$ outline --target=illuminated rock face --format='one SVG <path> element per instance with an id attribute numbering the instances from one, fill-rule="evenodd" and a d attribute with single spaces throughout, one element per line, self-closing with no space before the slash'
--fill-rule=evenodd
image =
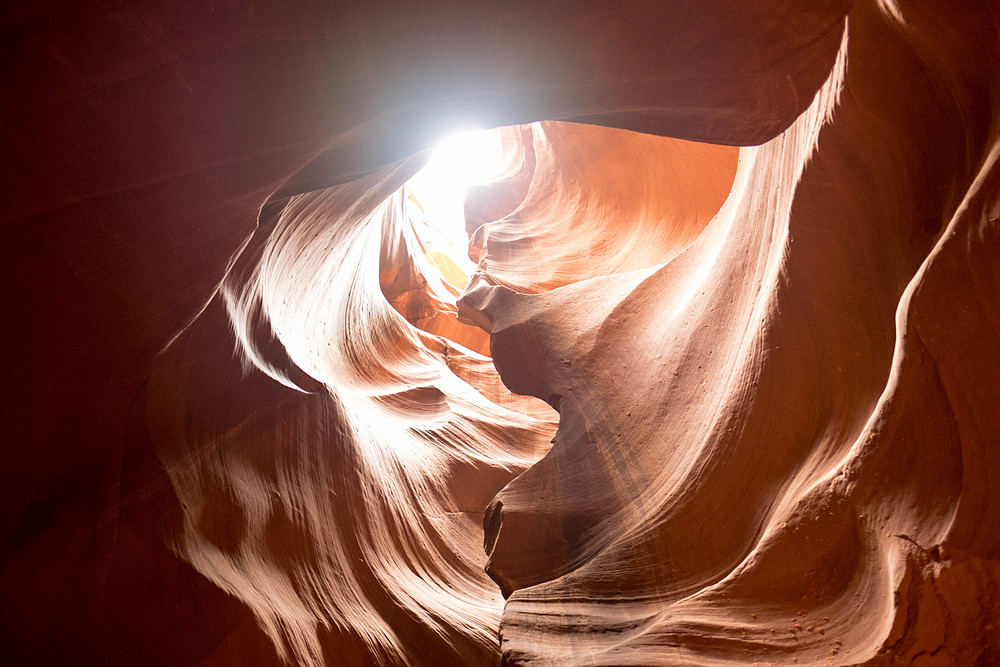
<path id="1" fill-rule="evenodd" d="M 14 664 L 702 664 L 992 664 L 1000 662 L 1000 418 L 994 404 L 1000 392 L 1000 167 L 1000 12 L 994 3 L 760 2 L 570 3 L 473 11 L 463 2 L 431 8 L 140 6 L 43 8 L 8 14 L 9 101 L 3 117 L 10 169 L 3 229 L 9 309 L 3 459 L 2 662 Z M 477 272 L 462 295 L 414 233 L 400 187 L 423 165 L 422 154 L 450 121 L 503 125 L 508 168 L 498 182 L 474 189 L 465 208 Z"/>

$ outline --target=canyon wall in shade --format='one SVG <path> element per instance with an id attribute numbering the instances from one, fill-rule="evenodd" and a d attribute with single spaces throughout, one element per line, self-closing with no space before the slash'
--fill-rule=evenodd
<path id="1" fill-rule="evenodd" d="M 3 11 L 5 200 L 3 278 L 6 294 L 0 658 L 7 664 L 701 664 L 991 664 L 1000 660 L 1000 458 L 1000 298 L 1000 10 L 991 2 L 755 2 L 528 3 L 489 7 L 457 3 L 251 5 L 206 3 L 43 5 Z M 458 288 L 424 250 L 400 189 L 451 125 L 503 126 L 508 168 L 496 182 L 473 189 L 465 209 L 477 273 Z"/>

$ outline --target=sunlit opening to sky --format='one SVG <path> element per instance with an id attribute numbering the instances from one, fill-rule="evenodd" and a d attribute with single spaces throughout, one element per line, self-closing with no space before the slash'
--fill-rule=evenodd
<path id="1" fill-rule="evenodd" d="M 435 258 L 442 254 L 454 261 L 467 278 L 476 268 L 467 256 L 468 236 L 465 229 L 464 202 L 469 185 L 490 182 L 502 169 L 502 151 L 499 129 L 465 131 L 445 139 L 434 148 L 429 163 L 406 184 L 407 197 L 411 205 L 412 218 L 430 259 L 436 264 Z M 453 272 L 441 270 L 452 283 L 457 283 L 446 274 Z"/>

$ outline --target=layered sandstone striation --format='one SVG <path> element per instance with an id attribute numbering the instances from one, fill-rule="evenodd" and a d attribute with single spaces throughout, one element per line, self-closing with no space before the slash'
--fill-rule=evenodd
<path id="1" fill-rule="evenodd" d="M 0 662 L 7 664 L 318 665 L 992 664 L 1000 661 L 1000 297 L 1000 10 L 991 2 L 755 2 L 575 3 L 493 7 L 441 2 L 429 7 L 143 3 L 31 8 L 4 12 L 6 193 L 3 276 L 9 302 L 5 350 Z M 472 189 L 465 206 L 474 276 L 427 250 L 403 189 L 447 125 L 473 120 L 502 129 L 505 166 L 493 182 Z"/>

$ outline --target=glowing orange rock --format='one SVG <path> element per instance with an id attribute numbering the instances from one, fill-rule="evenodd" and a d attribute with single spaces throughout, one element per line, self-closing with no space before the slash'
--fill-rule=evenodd
<path id="1" fill-rule="evenodd" d="M 51 3 L 6 11 L 4 278 L 6 293 L 0 652 L 10 664 L 665 664 L 998 662 L 1000 374 L 998 72 L 997 4 L 894 1 L 600 3 L 361 5 L 166 3 L 135 4 Z M 475 188 L 465 210 L 478 272 L 462 297 L 454 268 L 411 234 L 401 186 L 423 166 L 422 152 L 448 128 L 473 119 L 505 130 L 509 161 L 500 182 Z"/>

